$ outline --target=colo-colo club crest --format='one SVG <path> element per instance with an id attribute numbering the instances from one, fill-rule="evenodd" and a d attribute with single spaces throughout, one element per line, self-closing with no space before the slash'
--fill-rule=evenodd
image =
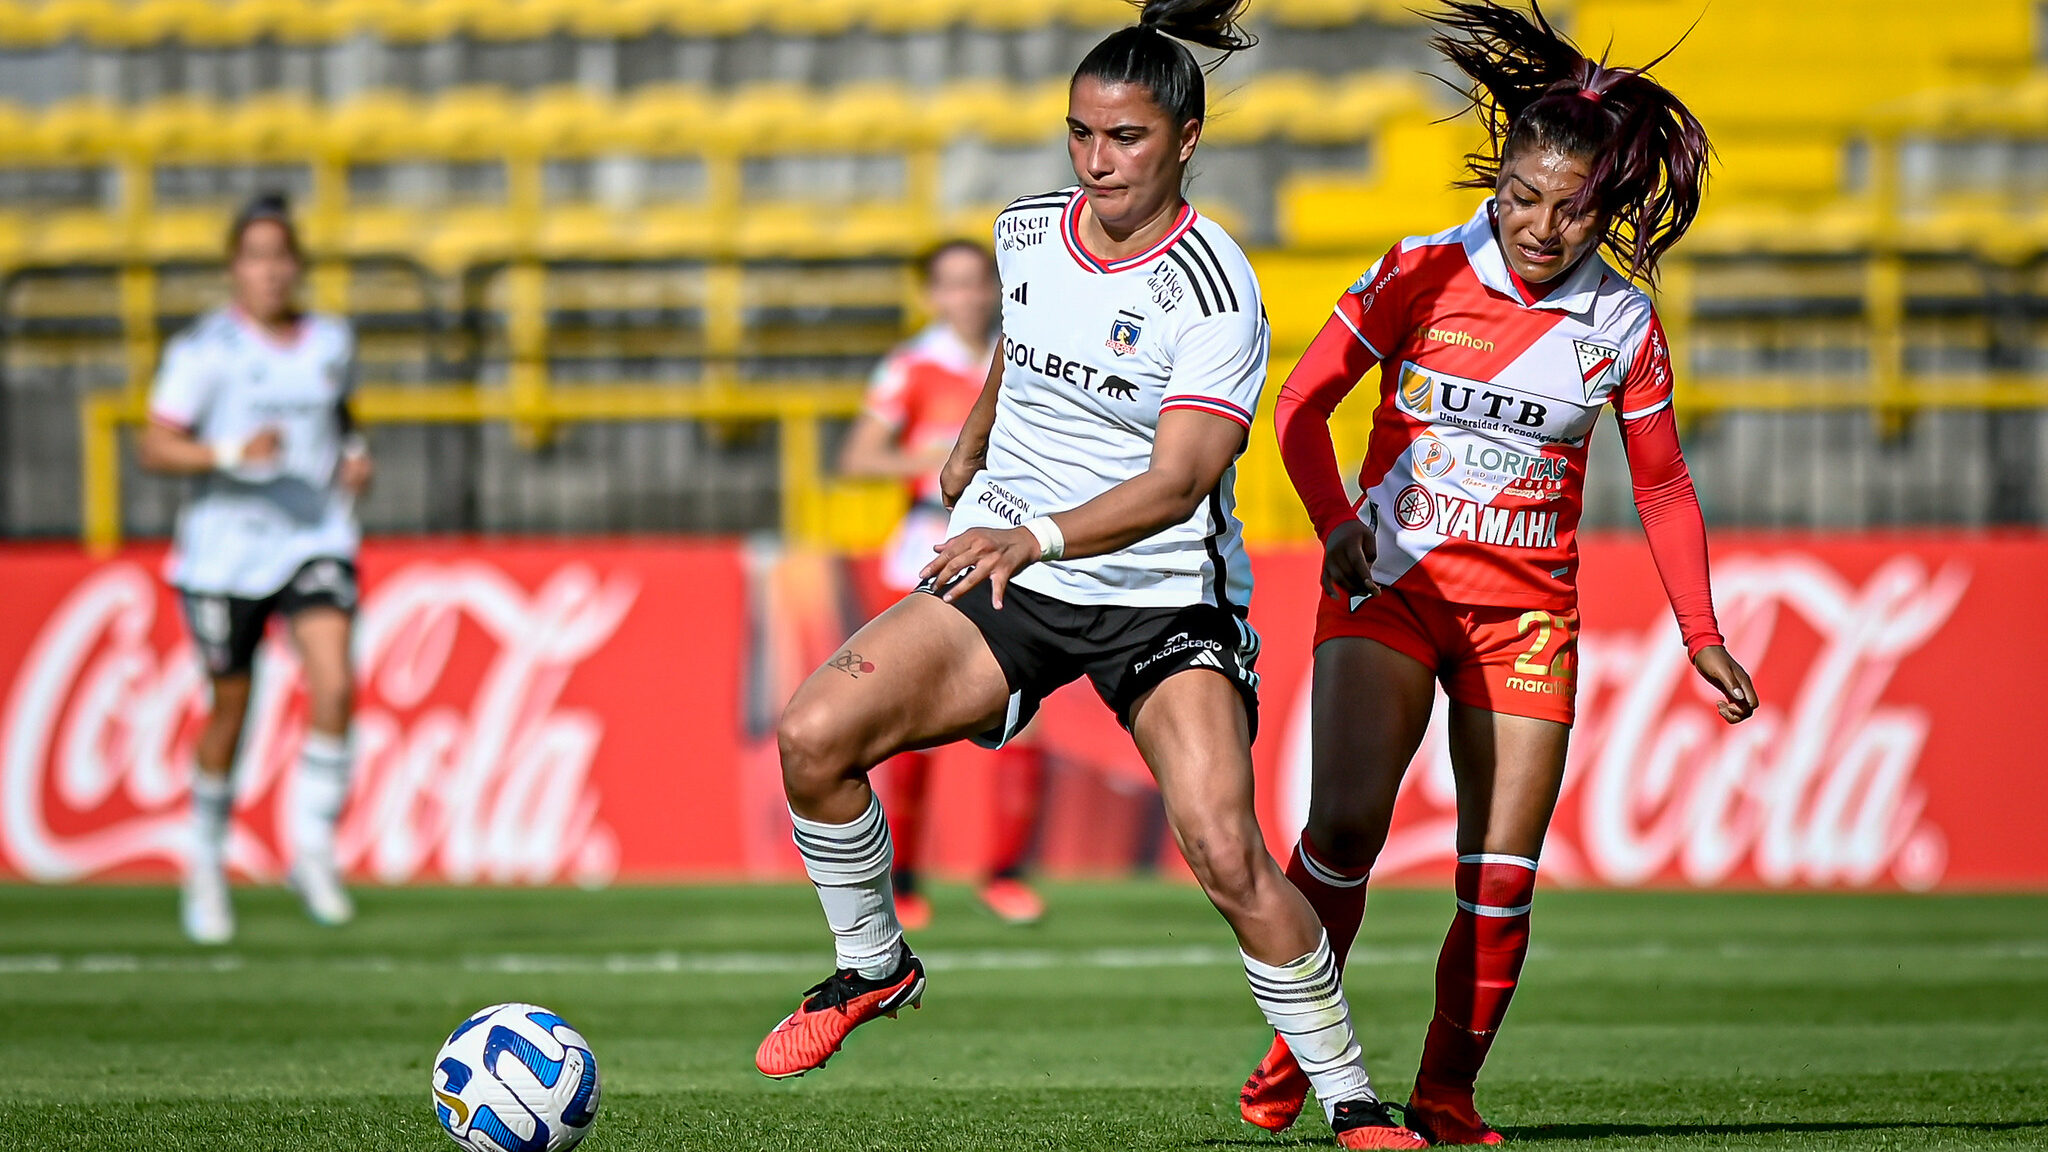
<path id="1" fill-rule="evenodd" d="M 1120 311 L 1117 319 L 1113 320 L 1106 346 L 1119 356 L 1129 356 L 1134 350 L 1142 332 L 1138 322 L 1143 317 L 1127 311 Z"/>

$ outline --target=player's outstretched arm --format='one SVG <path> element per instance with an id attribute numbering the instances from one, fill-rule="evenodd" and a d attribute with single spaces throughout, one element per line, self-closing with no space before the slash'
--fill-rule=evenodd
<path id="1" fill-rule="evenodd" d="M 1760 702 L 1750 677 L 1725 649 L 1712 604 L 1706 531 L 1696 491 L 1683 457 L 1672 408 L 1666 406 L 1648 415 L 1617 421 L 1630 467 L 1634 499 L 1656 565 L 1696 670 L 1723 695 L 1716 709 L 1727 723 L 1737 723 L 1753 714 Z"/>
<path id="2" fill-rule="evenodd" d="M 1336 408 L 1377 361 L 1370 348 L 1357 338 L 1339 315 L 1333 314 L 1286 378 L 1276 404 L 1276 429 L 1283 465 L 1309 515 L 1319 538 L 1327 541 L 1337 527 L 1357 520 L 1346 492 L 1328 423 Z"/>
<path id="3" fill-rule="evenodd" d="M 989 435 L 994 421 L 1003 373 L 1005 340 L 998 334 L 995 354 L 982 390 L 964 423 L 955 445 L 940 473 L 942 501 L 947 509 L 953 508 L 975 474 L 985 468 Z"/>
<path id="4" fill-rule="evenodd" d="M 950 601 L 983 580 L 991 582 L 993 602 L 999 608 L 1010 576 L 1040 559 L 1078 558 L 1116 552 L 1188 519 L 1216 487 L 1244 446 L 1247 427 L 1226 417 L 1190 409 L 1174 409 L 1161 413 L 1148 470 L 1075 508 L 1007 530 L 971 529 L 944 543 L 922 574 L 947 590 L 944 597 Z M 1049 521 L 1053 546 L 1047 546 L 1043 521 Z"/>
<path id="5" fill-rule="evenodd" d="M 145 470 L 172 475 L 193 475 L 234 468 L 244 464 L 260 464 L 276 458 L 282 438 L 275 428 L 266 428 L 242 442 L 202 442 L 188 431 L 154 420 L 145 427 L 138 444 L 138 461 Z"/>

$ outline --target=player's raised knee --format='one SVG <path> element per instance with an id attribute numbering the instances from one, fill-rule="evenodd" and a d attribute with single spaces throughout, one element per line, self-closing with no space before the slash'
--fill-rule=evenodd
<path id="1" fill-rule="evenodd" d="M 1227 915 L 1234 909 L 1250 908 L 1255 902 L 1265 850 L 1255 835 L 1249 836 L 1235 828 L 1212 827 L 1194 830 L 1182 836 L 1183 853 L 1188 865 L 1212 902 Z"/>
<path id="2" fill-rule="evenodd" d="M 776 734 L 786 792 L 793 798 L 828 793 L 857 768 L 853 751 L 855 743 L 851 727 L 836 709 L 808 702 L 800 696 L 784 712 L 778 723 Z"/>

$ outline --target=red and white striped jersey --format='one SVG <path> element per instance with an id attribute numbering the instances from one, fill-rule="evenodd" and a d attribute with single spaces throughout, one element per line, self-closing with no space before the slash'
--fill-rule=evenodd
<path id="1" fill-rule="evenodd" d="M 1466 224 L 1436 235 L 1403 239 L 1341 297 L 1335 313 L 1381 365 L 1381 395 L 1359 481 L 1364 497 L 1355 512 L 1374 528 L 1378 544 L 1374 581 L 1465 603 L 1561 608 L 1575 604 L 1576 528 L 1581 515 L 1587 444 L 1602 407 L 1612 403 L 1623 421 L 1637 420 L 1668 407 L 1673 389 L 1667 344 L 1648 297 L 1593 252 L 1539 298 L 1513 274 L 1495 240 L 1490 199 Z"/>

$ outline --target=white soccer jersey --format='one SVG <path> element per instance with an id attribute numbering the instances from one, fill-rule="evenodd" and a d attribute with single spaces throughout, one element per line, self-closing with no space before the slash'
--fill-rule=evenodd
<path id="1" fill-rule="evenodd" d="M 206 314 L 168 344 L 150 399 L 150 418 L 186 431 L 204 442 L 249 438 L 268 426 L 278 428 L 283 443 L 278 460 L 206 474 L 179 518 L 166 576 L 174 586 L 196 593 L 260 599 L 280 589 L 305 562 L 320 557 L 354 559 L 360 539 L 351 497 L 334 482 L 342 448 L 337 406 L 352 388 L 354 343 L 349 325 L 336 317 L 305 316 L 296 341 L 283 345 L 226 307 Z"/>
<path id="2" fill-rule="evenodd" d="M 1105 262 L 1084 249 L 1076 230 L 1084 195 L 1071 189 L 1016 200 L 997 217 L 994 234 L 1004 300 L 1002 318 L 1004 372 L 984 470 L 973 479 L 953 513 L 950 530 L 1014 526 L 1029 518 L 1072 509 L 1148 469 L 1160 413 L 1182 407 L 1225 417 L 1249 428 L 1265 382 L 1269 334 L 1254 273 L 1241 251 L 1223 229 L 1186 206 L 1166 237 L 1144 254 Z M 1243 612 L 1253 587 L 1234 504 L 1234 465 L 1191 517 L 1117 553 L 1032 565 L 1017 575 L 1016 584 L 1069 603 L 1166 608 L 1207 602 Z"/>

